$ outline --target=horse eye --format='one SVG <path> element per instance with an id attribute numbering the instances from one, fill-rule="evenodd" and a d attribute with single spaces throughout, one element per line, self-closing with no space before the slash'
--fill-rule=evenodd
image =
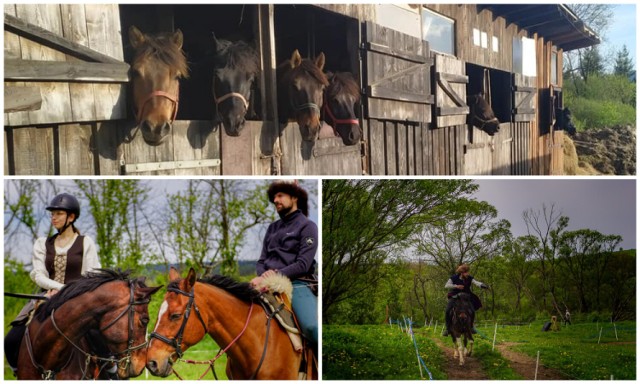
<path id="1" fill-rule="evenodd" d="M 176 313 L 178 314 L 174 314 L 170 315 L 170 320 L 172 321 L 176 321 L 182 318 L 182 314 Z"/>

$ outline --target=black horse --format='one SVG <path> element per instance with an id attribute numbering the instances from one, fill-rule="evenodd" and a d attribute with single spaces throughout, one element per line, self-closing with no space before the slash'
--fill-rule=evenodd
<path id="1" fill-rule="evenodd" d="M 467 96 L 467 105 L 469 106 L 470 110 L 468 117 L 468 124 L 475 126 L 487 133 L 488 135 L 492 136 L 499 131 L 500 126 L 500 122 L 496 117 L 494 112 L 488 102 L 483 98 L 481 94 L 476 94 Z"/>
<path id="2" fill-rule="evenodd" d="M 245 117 L 249 111 L 252 87 L 259 70 L 259 57 L 255 49 L 243 41 L 232 42 L 228 40 L 217 39 L 214 34 L 213 39 L 215 51 L 213 62 L 214 72 L 212 89 L 217 111 L 217 119 L 222 121 L 226 133 L 230 136 L 239 136 L 245 122 Z"/>
<path id="3" fill-rule="evenodd" d="M 556 117 L 555 128 L 557 130 L 563 130 L 567 132 L 570 136 L 574 136 L 576 133 L 576 128 L 572 120 L 572 114 L 568 107 L 563 108 L 565 109 L 557 108 L 555 110 L 555 119 Z"/>
<path id="4" fill-rule="evenodd" d="M 471 301 L 471 296 L 467 293 L 462 292 L 453 297 L 455 301 L 453 309 L 447 316 L 451 316 L 451 326 L 449 331 L 454 344 L 454 358 L 459 357 L 459 364 L 464 365 L 464 355 L 471 356 L 473 348 L 474 341 L 472 333 L 473 326 L 474 312 L 473 305 Z M 467 351 L 467 344 L 468 340 L 470 345 Z"/>

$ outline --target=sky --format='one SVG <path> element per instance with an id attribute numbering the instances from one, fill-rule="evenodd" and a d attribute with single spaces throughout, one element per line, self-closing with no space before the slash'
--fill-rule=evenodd
<path id="1" fill-rule="evenodd" d="M 568 230 L 588 228 L 608 235 L 613 234 L 622 236 L 624 241 L 619 245 L 625 249 L 636 249 L 636 181 L 632 179 L 509 179 L 490 180 L 484 179 L 474 181 L 480 186 L 475 196 L 479 200 L 487 201 L 498 209 L 499 219 L 508 219 L 512 225 L 512 233 L 516 236 L 527 235 L 526 227 L 521 214 L 528 209 L 541 210 L 544 203 L 548 206 L 552 204 L 570 219 Z"/>
<path id="2" fill-rule="evenodd" d="M 634 4 L 615 4 L 613 8 L 613 21 L 604 36 L 605 40 L 601 45 L 601 53 L 616 52 L 622 49 L 625 44 L 635 65 L 637 65 L 636 46 L 636 39 L 637 29 L 636 25 L 637 13 L 637 6 Z"/>

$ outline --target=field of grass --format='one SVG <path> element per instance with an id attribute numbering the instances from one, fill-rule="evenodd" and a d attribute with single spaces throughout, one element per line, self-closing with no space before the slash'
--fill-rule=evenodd
<path id="1" fill-rule="evenodd" d="M 560 371 L 571 378 L 585 380 L 608 380 L 612 378 L 622 380 L 636 380 L 636 322 L 626 322 L 616 323 L 615 330 L 612 323 L 583 323 L 562 327 L 560 332 L 542 332 L 543 321 L 539 321 L 525 326 L 510 326 L 498 327 L 496 343 L 505 342 L 519 343 L 510 348 L 535 358 L 538 351 L 540 351 L 540 362 L 546 366 Z M 492 339 L 494 327 L 479 328 L 481 333 Z M 600 327 L 603 329 L 599 345 Z"/>
<path id="2" fill-rule="evenodd" d="M 322 361 L 323 373 L 322 378 L 326 380 L 348 379 L 357 380 L 416 380 L 421 378 L 416 353 L 412 340 L 408 335 L 401 332 L 397 326 L 369 325 L 357 326 L 343 325 L 323 325 L 323 356 Z M 425 334 L 415 333 L 420 355 L 435 379 L 447 379 L 441 368 L 445 361 L 442 352 Z"/>
<path id="3" fill-rule="evenodd" d="M 535 358 L 539 350 L 541 364 L 576 380 L 631 380 L 636 380 L 636 322 L 616 322 L 616 328 L 610 323 L 585 323 L 562 327 L 561 332 L 542 332 L 543 321 L 522 326 L 498 326 L 495 343 L 509 343 L 511 349 Z M 420 378 L 415 350 L 410 338 L 395 326 L 379 325 L 323 325 L 323 379 L 332 380 L 414 380 Z M 491 351 L 495 325 L 480 326 L 473 355 L 480 361 L 488 377 L 494 380 L 517 380 L 522 378 L 510 368 L 509 361 L 504 359 L 497 350 Z M 421 328 L 415 330 L 421 356 L 435 379 L 446 379 L 445 357 L 432 339 L 440 339 L 446 344 L 451 342 L 450 337 L 446 338 L 428 328 Z M 603 328 L 599 345 L 600 328 Z"/>

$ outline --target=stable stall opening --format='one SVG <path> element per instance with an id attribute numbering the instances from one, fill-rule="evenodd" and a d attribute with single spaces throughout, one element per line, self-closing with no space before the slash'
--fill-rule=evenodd
<path id="1" fill-rule="evenodd" d="M 511 73 L 481 66 L 469 63 L 466 63 L 466 70 L 469 80 L 467 87 L 467 95 L 475 95 L 484 93 L 486 90 L 490 91 L 491 100 L 487 100 L 490 104 L 493 111 L 497 119 L 502 123 L 510 122 L 512 109 L 511 92 Z"/>
<path id="2" fill-rule="evenodd" d="M 199 5 L 192 4 L 184 5 L 122 4 L 120 8 L 123 44 L 125 48 L 125 61 L 131 62 L 134 52 L 129 42 L 128 31 L 132 24 L 145 33 L 154 33 L 181 30 L 184 38 L 183 49 L 186 55 L 190 71 L 189 78 L 181 82 L 180 95 L 180 104 L 177 120 L 212 120 L 215 111 L 212 91 L 213 71 L 211 60 L 213 53 L 213 33 L 218 39 L 243 40 L 255 47 L 256 43 L 255 34 L 256 6 L 244 5 L 217 4 Z M 246 119 L 260 119 L 257 114 L 249 114 Z M 258 113 L 260 108 L 254 108 Z M 258 91 L 251 94 L 257 95 Z"/>

